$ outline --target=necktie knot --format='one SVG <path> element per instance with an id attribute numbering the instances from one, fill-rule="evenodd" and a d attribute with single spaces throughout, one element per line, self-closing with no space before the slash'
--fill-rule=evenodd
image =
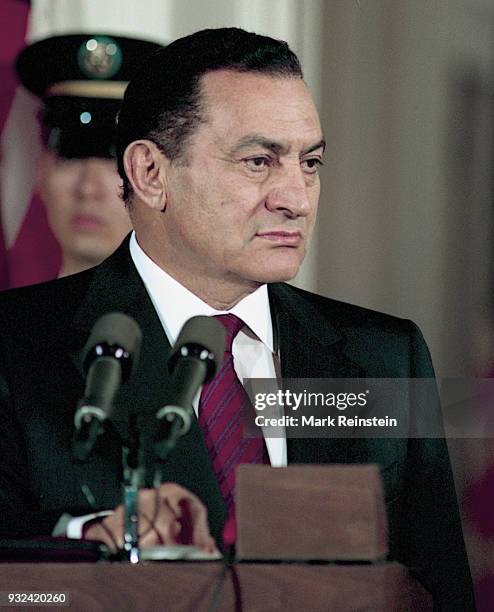
<path id="1" fill-rule="evenodd" d="M 224 327 L 227 333 L 225 351 L 231 352 L 232 348 L 233 341 L 236 336 L 240 330 L 244 326 L 244 322 L 240 318 L 233 314 L 226 314 L 224 315 L 215 315 L 215 317 Z"/>

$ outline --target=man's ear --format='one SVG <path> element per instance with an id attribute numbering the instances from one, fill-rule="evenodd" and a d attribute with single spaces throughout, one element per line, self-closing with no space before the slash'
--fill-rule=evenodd
<path id="1" fill-rule="evenodd" d="M 166 203 L 166 186 L 165 165 L 166 159 L 155 143 L 149 140 L 144 139 L 131 142 L 125 150 L 123 158 L 124 168 L 127 176 L 137 197 L 154 210 L 164 210 Z"/>

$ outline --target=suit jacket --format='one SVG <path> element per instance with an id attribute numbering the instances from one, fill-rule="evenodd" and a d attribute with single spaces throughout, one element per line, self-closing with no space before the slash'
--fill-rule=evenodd
<path id="1" fill-rule="evenodd" d="M 62 513 L 85 514 L 90 510 L 79 486 L 80 479 L 89 483 L 99 509 L 114 508 L 121 500 L 121 439 L 126 439 L 129 414 L 135 413 L 145 431 L 158 407 L 165 403 L 169 378 L 167 363 L 170 345 L 131 258 L 126 240 L 117 252 L 96 268 L 58 281 L 6 292 L 0 296 L 0 537 L 25 537 L 50 533 Z M 391 557 L 410 567 L 433 594 L 438 610 L 474 610 L 471 583 L 446 444 L 442 439 L 369 439 L 365 440 L 291 439 L 287 441 L 288 463 L 379 463 L 383 476 L 389 524 Z M 283 376 L 288 378 L 433 377 L 429 354 L 420 332 L 414 323 L 321 297 L 281 283 L 268 286 L 275 334 L 278 339 Z M 71 443 L 75 407 L 83 391 L 81 351 L 96 320 L 105 313 L 117 310 L 134 317 L 144 332 L 139 366 L 130 381 L 124 384 L 118 394 L 110 428 L 98 439 L 93 455 L 83 467 L 71 463 Z M 195 421 L 190 432 L 181 438 L 163 473 L 163 481 L 174 481 L 195 492 L 207 504 L 212 534 L 219 539 L 226 511 L 198 425 Z"/>

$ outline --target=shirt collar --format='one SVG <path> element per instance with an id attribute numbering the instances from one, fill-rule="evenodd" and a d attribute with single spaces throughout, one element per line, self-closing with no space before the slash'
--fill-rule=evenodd
<path id="1" fill-rule="evenodd" d="M 225 311 L 217 311 L 182 285 L 154 262 L 142 249 L 138 243 L 134 232 L 132 232 L 130 243 L 130 254 L 140 276 L 143 281 L 171 344 L 173 344 L 185 322 L 191 317 L 199 315 L 211 316 L 217 314 L 225 314 Z M 274 352 L 273 332 L 267 287 L 265 283 L 252 293 L 245 297 L 228 312 L 241 318 L 244 322 L 270 351 Z"/>

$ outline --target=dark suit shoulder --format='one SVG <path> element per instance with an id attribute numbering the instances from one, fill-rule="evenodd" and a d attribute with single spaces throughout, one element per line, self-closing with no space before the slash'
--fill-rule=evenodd
<path id="1" fill-rule="evenodd" d="M 429 352 L 419 328 L 412 321 L 326 297 L 300 289 L 284 283 L 270 285 L 270 292 L 278 310 L 284 311 L 302 327 L 306 328 L 319 342 L 338 343 L 341 351 L 347 358 L 361 366 L 368 377 L 431 377 L 433 373 Z"/>
<path id="2" fill-rule="evenodd" d="M 71 324 L 88 287 L 92 281 L 93 271 L 89 270 L 84 272 L 61 279 L 10 290 L 0 293 L 0 371 L 11 371 L 13 376 L 20 375 L 28 363 L 47 364 L 47 355 L 60 354 L 64 351 L 73 349 L 77 343 L 73 337 Z"/>
<path id="3" fill-rule="evenodd" d="M 111 301 L 115 293 L 128 284 L 131 278 L 133 283 L 131 290 L 135 290 L 135 269 L 132 263 L 129 251 L 129 235 L 124 240 L 118 249 L 104 261 L 98 265 L 85 271 L 52 281 L 10 290 L 0 293 L 0 316 L 9 324 L 17 319 L 17 325 L 23 328 L 30 329 L 45 322 L 49 325 L 54 324 L 59 327 L 72 320 L 89 293 L 94 294 L 96 303 Z"/>
<path id="4" fill-rule="evenodd" d="M 0 312 L 7 322 L 13 319 L 20 328 L 31 320 L 44 318 L 56 320 L 63 313 L 73 312 L 79 303 L 93 277 L 94 268 L 86 271 L 59 279 L 33 285 L 8 290 L 0 293 Z"/>
<path id="5" fill-rule="evenodd" d="M 311 308 L 333 325 L 342 330 L 359 328 L 363 330 L 379 330 L 391 333 L 407 334 L 415 333 L 418 328 L 412 321 L 388 314 L 345 302 L 326 297 L 283 283 L 273 285 L 274 290 L 283 300 L 287 299 L 294 304 L 296 309 L 302 306 Z"/>

